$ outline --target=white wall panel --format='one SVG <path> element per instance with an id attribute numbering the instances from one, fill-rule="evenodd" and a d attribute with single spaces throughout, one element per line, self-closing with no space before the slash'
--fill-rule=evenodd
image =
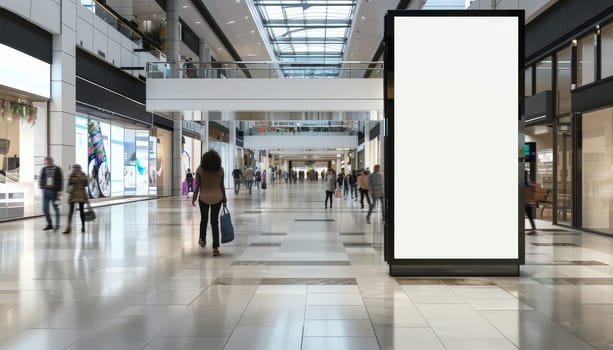
<path id="1" fill-rule="evenodd" d="M 65 1 L 61 7 L 63 25 L 66 25 L 74 30 L 77 30 L 76 23 L 77 11 L 77 7 L 82 5 L 74 3 L 70 1 Z M 65 32 L 63 30 L 62 34 Z"/>
<path id="2" fill-rule="evenodd" d="M 94 13 L 84 6 L 79 3 L 78 3 L 76 7 L 77 12 L 77 16 L 82 18 L 88 22 L 89 23 L 93 23 L 93 19 Z"/>
<path id="3" fill-rule="evenodd" d="M 75 56 L 72 56 L 62 51 L 53 51 L 53 61 L 54 63 L 51 67 L 51 81 L 60 80 L 72 84 L 76 84 L 76 67 Z"/>
<path id="4" fill-rule="evenodd" d="M 53 33 L 59 33 L 61 26 L 61 6 L 53 0 L 35 0 L 32 5 L 31 8 L 30 18 L 32 22 L 49 31 Z"/>
<path id="5" fill-rule="evenodd" d="M 112 64 L 116 66 L 121 66 L 121 47 L 119 43 L 109 38 L 108 43 L 107 61 Z"/>
<path id="6" fill-rule="evenodd" d="M 26 18 L 30 18 L 30 12 L 31 0 L 3 0 L 0 2 L 0 6 L 22 17 Z"/>
<path id="7" fill-rule="evenodd" d="M 383 84 L 381 79 L 147 79 L 147 111 L 207 110 L 236 111 L 370 111 L 383 109 Z"/>
<path id="8" fill-rule="evenodd" d="M 269 149 L 273 148 L 290 149 L 309 149 L 315 147 L 324 149 L 335 148 L 357 148 L 358 144 L 357 136 L 342 135 L 328 136 L 330 135 L 310 136 L 302 136 L 282 135 L 278 136 L 272 135 L 265 135 L 261 136 L 244 136 L 244 148 Z"/>
<path id="9" fill-rule="evenodd" d="M 95 30 L 94 28 L 94 43 L 93 52 L 100 57 L 101 57 L 99 51 L 103 53 L 105 58 L 106 57 L 108 49 L 108 38 L 106 34 L 100 31 L 96 28 Z"/>
<path id="10" fill-rule="evenodd" d="M 53 41 L 53 47 L 59 48 L 63 51 L 68 53 L 74 57 L 77 53 L 75 52 L 76 48 L 75 43 L 79 44 L 76 40 L 76 29 L 72 30 L 67 26 L 63 25 L 62 35 L 54 35 L 52 39 Z"/>
<path id="11" fill-rule="evenodd" d="M 93 25 L 82 18 L 80 16 L 77 20 L 77 38 L 76 43 L 85 49 L 91 52 L 93 51 Z"/>

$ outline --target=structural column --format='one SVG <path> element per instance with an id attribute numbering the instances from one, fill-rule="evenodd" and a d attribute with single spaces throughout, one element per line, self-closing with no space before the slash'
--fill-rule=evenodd
<path id="1" fill-rule="evenodd" d="M 370 130 L 371 126 L 369 122 L 370 121 L 365 121 L 364 124 L 364 169 L 369 168 L 370 168 L 371 164 L 370 145 Z"/>
<path id="2" fill-rule="evenodd" d="M 236 128 L 235 124 L 238 122 L 232 121 L 228 121 L 229 135 L 229 157 L 230 159 L 228 172 L 232 172 L 235 167 L 238 164 L 236 154 L 237 154 L 236 139 Z"/>
<path id="3" fill-rule="evenodd" d="M 182 154 L 183 150 L 182 135 L 182 120 L 179 113 L 175 113 L 175 118 L 173 124 L 172 155 L 172 196 L 180 196 L 182 191 L 183 171 L 184 171 L 183 167 Z"/>
<path id="4" fill-rule="evenodd" d="M 200 53 L 199 60 L 200 65 L 198 70 L 200 78 L 206 78 L 211 77 L 211 73 L 206 68 L 211 68 L 209 63 L 211 62 L 211 50 L 204 40 L 201 40 L 199 44 L 199 49 Z"/>
<path id="5" fill-rule="evenodd" d="M 179 12 L 181 4 L 181 0 L 166 0 L 166 37 L 167 61 L 172 62 L 180 61 L 180 31 Z"/>
<path id="6" fill-rule="evenodd" d="M 54 158 L 55 164 L 61 167 L 65 176 L 70 173 L 71 166 L 75 163 L 75 137 L 76 95 L 76 21 L 77 5 L 75 0 L 62 0 L 61 34 L 53 36 L 53 57 L 51 77 L 51 99 L 49 113 L 49 155 Z"/>

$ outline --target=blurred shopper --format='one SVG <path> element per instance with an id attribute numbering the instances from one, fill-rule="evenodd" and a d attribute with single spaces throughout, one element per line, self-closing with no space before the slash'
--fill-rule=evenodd
<path id="1" fill-rule="evenodd" d="M 534 209 L 536 205 L 534 187 L 529 178 L 529 175 L 527 171 L 525 171 L 525 181 L 524 200 L 525 212 L 528 217 L 531 226 L 531 230 L 526 234 L 531 235 L 536 234 L 536 228 L 534 218 Z"/>
<path id="2" fill-rule="evenodd" d="M 232 173 L 232 174 L 234 181 L 234 190 L 235 194 L 238 194 L 240 189 L 240 184 L 242 175 L 243 175 L 241 170 L 240 170 L 238 166 L 236 166 Z"/>
<path id="3" fill-rule="evenodd" d="M 360 193 L 360 198 L 361 208 L 364 209 L 364 198 L 366 198 L 369 209 L 371 204 L 371 200 L 369 195 L 368 180 L 368 174 L 366 170 L 362 170 L 360 175 L 359 175 L 357 180 L 358 186 Z"/>
<path id="4" fill-rule="evenodd" d="M 349 183 L 351 175 L 352 177 L 351 173 L 350 173 L 346 175 L 343 180 L 343 193 L 344 199 L 347 199 L 350 189 L 350 185 Z"/>
<path id="5" fill-rule="evenodd" d="M 258 190 L 259 192 L 261 181 L 261 173 L 260 169 L 256 167 L 255 176 L 255 183 Z"/>
<path id="6" fill-rule="evenodd" d="M 73 170 L 69 177 L 67 189 L 68 194 L 69 210 L 67 227 L 63 234 L 71 234 L 71 224 L 75 206 L 78 202 L 81 222 L 81 232 L 85 233 L 84 205 L 88 200 L 88 196 L 86 189 L 88 182 L 87 175 L 82 170 L 81 166 L 77 164 L 73 165 Z"/>
<path id="7" fill-rule="evenodd" d="M 254 181 L 254 172 L 253 168 L 249 167 L 248 167 L 245 172 L 245 177 L 247 189 L 249 190 L 249 194 L 252 194 L 252 188 Z"/>
<path id="8" fill-rule="evenodd" d="M 381 203 L 382 216 L 385 217 L 384 189 L 384 185 L 382 175 L 379 173 L 380 167 L 378 164 L 374 166 L 373 173 L 368 176 L 368 186 L 372 199 L 366 219 L 368 224 L 370 221 L 370 217 L 372 213 L 377 201 L 380 201 Z"/>
<path id="9" fill-rule="evenodd" d="M 43 230 L 49 230 L 53 229 L 55 231 L 59 230 L 60 224 L 60 211 L 59 202 L 63 189 L 63 175 L 60 167 L 55 166 L 51 157 L 46 157 L 44 161 L 45 166 L 41 170 L 39 177 L 39 186 L 43 191 L 43 211 L 48 225 Z M 50 212 L 49 206 L 50 202 L 53 206 L 56 218 L 56 225 L 54 229 Z"/>
<path id="10" fill-rule="evenodd" d="M 191 169 L 187 168 L 186 173 L 186 177 L 187 193 L 186 195 L 189 197 L 189 193 L 194 191 L 193 186 L 193 175 L 191 171 Z"/>
<path id="11" fill-rule="evenodd" d="M 337 185 L 335 177 L 331 169 L 329 169 L 326 176 L 325 185 L 325 191 L 326 195 L 325 200 L 325 209 L 329 208 L 328 207 L 328 198 L 330 202 L 330 208 L 332 208 L 333 198 Z"/>
<path id="12" fill-rule="evenodd" d="M 195 207 L 195 202 L 198 198 L 201 216 L 199 244 L 203 248 L 207 245 L 206 236 L 206 232 L 209 219 L 209 209 L 213 241 L 213 256 L 219 256 L 219 247 L 220 243 L 219 236 L 219 214 L 222 204 L 226 204 L 226 198 L 224 184 L 224 171 L 221 165 L 221 159 L 218 153 L 214 150 L 210 150 L 202 155 L 201 162 L 196 172 L 196 186 L 191 204 Z"/>
<path id="13" fill-rule="evenodd" d="M 349 182 L 351 194 L 353 200 L 357 201 L 358 197 L 357 184 L 357 180 L 355 172 L 354 172 L 350 174 L 351 176 Z"/>

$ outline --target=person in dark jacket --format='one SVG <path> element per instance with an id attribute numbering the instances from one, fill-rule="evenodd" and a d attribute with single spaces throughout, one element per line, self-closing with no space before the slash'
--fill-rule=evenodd
<path id="1" fill-rule="evenodd" d="M 190 169 L 188 168 L 186 171 L 186 176 L 187 192 L 187 196 L 189 196 L 189 193 L 194 191 L 193 186 L 193 175 Z"/>
<path id="2" fill-rule="evenodd" d="M 45 165 L 41 170 L 39 178 L 39 186 L 43 191 L 43 210 L 48 225 L 42 230 L 51 230 L 58 231 L 60 224 L 60 213 L 59 200 L 62 194 L 63 188 L 63 177 L 61 169 L 54 165 L 52 157 L 46 157 L 44 161 Z M 54 228 L 50 214 L 49 203 L 52 203 L 56 216 L 56 226 Z"/>
<path id="3" fill-rule="evenodd" d="M 81 232 L 85 233 L 84 205 L 88 200 L 88 195 L 86 189 L 88 182 L 87 175 L 82 170 L 80 165 L 76 164 L 73 166 L 73 170 L 69 177 L 67 190 L 68 194 L 69 210 L 67 227 L 63 234 L 71 234 L 71 227 L 72 217 L 74 212 L 75 204 L 78 202 L 81 222 Z"/>

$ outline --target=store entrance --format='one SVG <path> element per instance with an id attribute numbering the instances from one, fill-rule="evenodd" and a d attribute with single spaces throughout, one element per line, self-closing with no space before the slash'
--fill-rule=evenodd
<path id="1" fill-rule="evenodd" d="M 553 133 L 551 123 L 525 127 L 525 140 L 526 154 L 525 169 L 530 180 L 535 186 L 536 196 L 539 200 L 535 218 L 552 222 L 553 220 L 554 169 L 553 164 Z"/>

